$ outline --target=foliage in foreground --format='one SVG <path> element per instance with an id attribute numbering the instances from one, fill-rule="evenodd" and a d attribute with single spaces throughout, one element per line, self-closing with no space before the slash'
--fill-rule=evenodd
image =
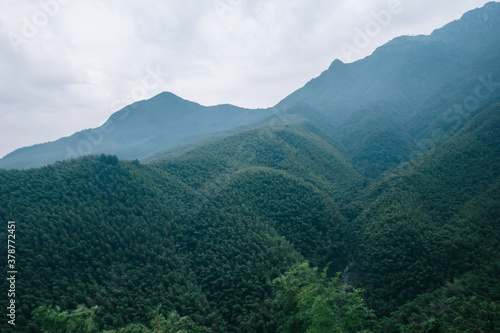
<path id="1" fill-rule="evenodd" d="M 373 314 L 366 306 L 361 295 L 361 291 L 341 282 L 340 272 L 333 278 L 327 278 L 327 267 L 320 273 L 317 268 L 311 268 L 307 262 L 301 264 L 297 264 L 288 272 L 273 281 L 278 290 L 276 297 L 276 302 L 282 309 L 278 314 L 279 332 L 292 333 L 304 332 L 309 333 L 334 332 L 361 332 L 372 324 Z"/>
<path id="2" fill-rule="evenodd" d="M 95 314 L 97 306 L 90 308 L 90 309 L 83 305 L 78 306 L 76 310 L 71 312 L 65 311 L 61 311 L 60 307 L 51 308 L 45 305 L 33 310 L 33 315 L 36 320 L 41 323 L 42 332 L 55 333 L 91 333 L 98 332 L 98 327 Z M 208 333 L 212 331 L 209 328 L 198 326 L 188 317 L 181 317 L 176 311 L 172 311 L 166 319 L 159 311 L 159 306 L 150 313 L 151 320 L 149 328 L 141 324 L 131 324 L 123 328 L 116 330 L 107 330 L 102 333 L 200 333 Z"/>

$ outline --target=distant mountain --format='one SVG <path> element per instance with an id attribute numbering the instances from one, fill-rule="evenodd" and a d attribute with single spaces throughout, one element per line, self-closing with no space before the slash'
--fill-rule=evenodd
<path id="1" fill-rule="evenodd" d="M 327 132 L 337 148 L 353 161 L 354 166 L 365 175 L 373 178 L 407 160 L 438 144 L 465 124 L 480 108 L 491 104 L 500 97 L 500 3 L 492 2 L 481 8 L 465 13 L 462 18 L 434 31 L 430 36 L 400 37 L 380 47 L 370 56 L 350 64 L 335 60 L 326 71 L 286 98 L 273 108 L 265 110 L 248 110 L 229 105 L 206 107 L 182 99 L 170 93 L 163 93 L 149 100 L 135 103 L 112 115 L 104 125 L 96 129 L 88 129 L 57 141 L 19 149 L 0 159 L 0 168 L 25 168 L 41 166 L 57 161 L 94 153 L 114 154 L 123 159 L 141 159 L 163 150 L 203 139 L 222 132 L 233 133 L 256 126 L 261 126 L 263 119 L 281 121 L 292 114 L 307 118 Z"/>
<path id="2" fill-rule="evenodd" d="M 339 123 L 356 112 L 372 106 L 388 103 L 391 108 L 388 112 L 406 123 L 410 121 L 415 114 L 421 112 L 426 101 L 434 97 L 437 92 L 451 82 L 463 79 L 473 71 L 477 71 L 476 76 L 482 75 L 486 77 L 498 74 L 500 51 L 500 3 L 492 2 L 479 9 L 464 14 L 461 19 L 436 30 L 429 36 L 399 37 L 378 48 L 372 55 L 350 64 L 345 64 L 335 59 L 330 68 L 279 103 L 278 107 L 302 103 L 308 104 L 331 116 L 332 121 Z"/>
<path id="3" fill-rule="evenodd" d="M 327 70 L 279 103 L 276 107 L 284 109 L 299 103 L 308 105 L 322 114 L 321 122 L 329 121 L 333 138 L 340 144 L 338 148 L 353 160 L 356 167 L 372 178 L 404 161 L 442 142 L 447 137 L 460 128 L 484 106 L 490 105 L 500 98 L 500 3 L 492 2 L 483 7 L 464 14 L 461 19 L 436 30 L 429 36 L 399 37 L 380 47 L 370 56 L 350 64 L 335 60 Z"/>
<path id="4" fill-rule="evenodd" d="M 258 121 L 270 114 L 270 110 L 249 110 L 230 105 L 221 105 L 210 107 L 202 106 L 196 103 L 184 100 L 171 93 L 162 93 L 149 100 L 138 102 L 128 106 L 112 115 L 107 122 L 98 128 L 85 130 L 68 137 L 52 142 L 19 149 L 0 159 L 0 168 L 26 168 L 43 166 L 54 162 L 86 155 L 103 153 L 112 154 L 124 159 L 140 159 L 161 150 L 201 139 L 217 133 L 226 131 Z"/>
<path id="5" fill-rule="evenodd" d="M 321 269 L 327 267 L 324 276 L 340 276 L 341 288 L 359 287 L 368 307 L 375 313 L 371 321 L 346 312 L 345 318 L 372 332 L 497 332 L 500 324 L 500 120 L 498 29 L 500 3 L 491 3 L 426 36 L 398 38 L 375 52 L 372 56 L 352 64 L 333 63 L 330 69 L 275 107 L 267 110 L 246 110 L 230 106 L 204 107 L 167 93 L 118 111 L 100 129 L 88 130 L 56 142 L 23 149 L 11 154 L 31 163 L 52 158 L 59 148 L 60 159 L 77 157 L 79 149 L 94 153 L 108 149 L 136 161 L 125 161 L 107 154 L 84 156 L 29 170 L 0 170 L 0 221 L 15 221 L 15 230 L 0 233 L 0 243 L 6 244 L 15 232 L 15 255 L 20 284 L 16 284 L 16 326 L 27 332 L 39 332 L 44 329 L 32 314 L 42 306 L 59 307 L 45 331 L 71 325 L 63 320 L 73 310 L 82 315 L 80 304 L 92 309 L 99 332 L 137 323 L 128 330 L 141 331 L 152 309 L 166 315 L 176 312 L 215 332 L 303 332 L 314 323 L 318 331 L 331 331 L 331 326 L 317 325 L 322 317 L 334 318 L 335 311 L 361 305 L 337 293 L 320 293 L 323 283 L 311 285 L 303 274 L 289 273 L 292 265 L 306 260 Z M 272 281 L 286 272 L 293 283 L 285 294 L 291 304 L 275 302 L 281 292 Z M 288 305 L 309 311 L 283 316 Z M 12 282 L 3 278 L 2 290 L 9 290 Z M 10 300 L 3 296 L 0 307 L 7 308 Z M 12 329 L 4 320 L 0 332 Z M 293 294 L 295 285 L 306 293 Z"/>

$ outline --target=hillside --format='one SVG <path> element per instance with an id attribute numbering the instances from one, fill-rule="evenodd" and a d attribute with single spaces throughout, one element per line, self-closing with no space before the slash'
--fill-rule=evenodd
<path id="1" fill-rule="evenodd" d="M 266 110 L 252 110 L 239 108 L 231 105 L 221 105 L 210 107 L 205 107 L 193 102 L 184 100 L 170 93 L 162 93 L 148 100 L 134 103 L 115 113 L 100 127 L 93 129 L 87 129 L 56 141 L 19 149 L 0 159 L 0 168 L 9 169 L 13 168 L 20 169 L 43 166 L 54 162 L 86 155 L 103 153 L 116 155 L 120 158 L 129 160 L 140 159 L 159 151 L 174 146 L 196 141 L 218 133 L 230 131 L 241 126 L 248 125 L 269 116 L 270 112 Z"/>
<path id="2" fill-rule="evenodd" d="M 131 322 L 143 322 L 149 309 L 162 303 L 166 311 L 175 310 L 218 332 L 233 331 L 240 326 L 273 332 L 274 325 L 271 281 L 287 270 L 292 263 L 306 259 L 321 267 L 331 261 L 331 271 L 341 271 L 349 264 L 349 279 L 365 289 L 368 302 L 380 315 L 387 314 L 422 293 L 431 292 L 449 280 L 498 260 L 498 217 L 497 206 L 499 140 L 498 131 L 500 108 L 496 106 L 483 111 L 450 141 L 364 190 L 365 183 L 331 146 L 311 134 L 292 128 L 269 128 L 263 132 L 253 130 L 194 149 L 177 157 L 144 165 L 134 162 L 124 162 L 110 156 L 89 157 L 26 171 L 1 171 L 2 184 L 0 218 L 7 220 L 15 218 L 18 222 L 20 269 L 23 273 L 23 283 L 18 287 L 23 305 L 19 322 L 35 327 L 29 319 L 31 311 L 42 304 L 57 305 L 69 310 L 82 303 L 89 307 L 99 305 L 97 314 L 101 328 L 119 327 Z M 340 179 L 359 186 L 341 192 L 336 186 Z M 325 167 L 333 171 L 324 175 Z"/>
<path id="3" fill-rule="evenodd" d="M 298 103 L 306 104 L 320 112 L 331 125 L 332 136 L 340 144 L 336 147 L 354 162 L 355 167 L 369 177 L 375 178 L 402 162 L 410 160 L 417 155 L 439 144 L 463 126 L 482 108 L 492 104 L 500 98 L 500 4 L 492 2 L 479 9 L 464 14 L 461 19 L 436 30 L 430 36 L 405 36 L 399 37 L 380 47 L 371 56 L 347 65 L 336 59 L 327 70 L 279 103 L 276 108 L 287 108 Z"/>
<path id="4" fill-rule="evenodd" d="M 362 189 L 363 181 L 336 152 L 319 138 L 293 129 L 269 129 L 263 133 L 256 129 L 197 149 L 175 159 L 146 165 L 122 161 L 110 156 L 93 156 L 26 171 L 4 171 L 0 173 L 2 188 L 0 202 L 8 202 L 0 211 L 0 219 L 18 219 L 18 236 L 30 247 L 19 246 L 24 283 L 19 287 L 23 306 L 20 322 L 25 323 L 36 306 L 48 303 L 70 309 L 81 303 L 101 306 L 98 314 L 101 327 L 119 327 L 122 323 L 143 321 L 150 307 L 161 304 L 220 332 L 256 321 L 263 327 L 273 327 L 273 318 L 261 312 L 272 306 L 272 291 L 267 283 L 281 274 L 294 262 L 305 257 L 321 265 L 333 260 L 337 269 L 342 269 L 348 262 L 348 245 L 343 235 L 347 230 L 333 200 Z M 351 184 L 351 189 L 337 187 L 340 179 Z M 336 174 L 324 175 L 325 168 L 336 170 Z M 233 152 L 240 160 L 230 157 Z M 326 231 L 337 230 L 334 235 Z M 228 153 L 225 159 L 221 151 Z"/>
<path id="5" fill-rule="evenodd" d="M 349 65 L 335 61 L 328 70 L 272 109 L 248 110 L 226 105 L 207 108 L 167 93 L 128 107 L 114 114 L 103 127 L 79 133 L 56 142 L 18 150 L 0 161 L 1 165 L 25 165 L 19 169 L 0 169 L 0 221 L 16 221 L 16 321 L 20 332 L 83 331 L 69 326 L 88 315 L 87 332 L 151 332 L 169 326 L 169 331 L 218 332 L 498 332 L 500 313 L 500 165 L 500 38 L 500 3 L 489 3 L 427 36 L 397 38 L 364 59 Z M 67 148 L 93 140 L 91 154 L 68 155 Z M 13 327 L 2 321 L 0 331 L 11 332 Z M 0 242 L 7 243 L 8 233 L 0 233 Z M 9 280 L 3 279 L 2 290 L 9 290 Z M 0 307 L 7 308 L 8 299 L 0 298 Z M 49 164 L 28 170 L 23 167 Z"/>
<path id="6" fill-rule="evenodd" d="M 474 271 L 480 267 L 498 261 L 499 228 L 498 193 L 500 162 L 500 137 L 498 131 L 500 127 L 500 104 L 483 111 L 469 122 L 458 134 L 439 147 L 413 162 L 402 167 L 393 174 L 382 179 L 368 190 L 366 196 L 355 204 L 364 208 L 354 221 L 356 232 L 355 276 L 357 281 L 365 287 L 371 304 L 382 314 L 388 314 L 409 298 L 436 288 L 466 272 Z"/>
<path id="7" fill-rule="evenodd" d="M 206 107 L 182 99 L 170 93 L 163 93 L 149 100 L 135 103 L 113 114 L 105 124 L 99 128 L 85 130 L 54 142 L 18 149 L 0 160 L 0 168 L 30 168 L 89 154 L 111 154 L 127 160 L 142 159 L 166 149 L 205 139 L 217 134 L 234 134 L 267 123 L 287 121 L 288 117 L 299 116 L 313 121 L 315 126 L 329 133 L 330 139 L 337 143 L 335 147 L 353 162 L 354 167 L 367 177 L 374 178 L 442 142 L 460 128 L 481 109 L 500 99 L 500 4 L 492 2 L 483 7 L 464 14 L 462 18 L 436 30 L 429 36 L 401 36 L 380 47 L 370 56 L 350 64 L 335 60 L 327 70 L 272 108 L 264 110 L 248 110 L 229 105 Z"/>

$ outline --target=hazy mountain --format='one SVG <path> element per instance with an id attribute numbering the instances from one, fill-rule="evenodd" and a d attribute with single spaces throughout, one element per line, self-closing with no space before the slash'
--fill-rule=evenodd
<path id="1" fill-rule="evenodd" d="M 401 37 L 378 49 L 372 56 L 352 64 L 333 63 L 330 69 L 270 110 L 246 110 L 230 106 L 204 107 L 166 93 L 116 112 L 100 129 L 84 131 L 58 141 L 16 151 L 10 157 L 34 156 L 27 163 L 36 163 L 44 153 L 47 162 L 59 146 L 61 159 L 75 157 L 69 148 L 90 144 L 94 153 L 108 148 L 128 158 L 145 157 L 140 161 L 125 161 L 107 154 L 85 156 L 29 170 L 0 170 L 0 221 L 16 221 L 16 267 L 20 273 L 16 288 L 17 324 L 28 332 L 40 332 L 40 325 L 32 318 L 32 311 L 43 305 L 60 307 L 56 312 L 75 309 L 79 304 L 94 308 L 98 330 L 120 329 L 131 323 L 146 324 L 148 313 L 160 306 L 164 316 L 175 311 L 214 332 L 304 332 L 310 322 L 339 307 L 353 301 L 337 294 L 320 294 L 312 304 L 306 304 L 319 289 L 310 287 L 300 274 L 287 275 L 306 293 L 291 302 L 308 310 L 280 327 L 283 304 L 276 302 L 278 290 L 272 281 L 287 272 L 293 264 L 307 260 L 319 268 L 328 267 L 325 277 L 341 272 L 342 281 L 365 290 L 361 295 L 376 316 L 370 321 L 353 315 L 359 326 L 377 332 L 496 332 L 500 324 L 500 167 L 499 22 L 500 4 L 491 3 L 426 36 Z M 137 325 L 123 331 L 149 331 Z M 8 233 L 0 233 L 0 242 L 7 243 Z M 9 290 L 10 281 L 3 279 L 2 290 Z M 8 307 L 7 298 L 0 298 L 0 307 Z M 0 331 L 11 328 L 2 321 Z"/>
<path id="2" fill-rule="evenodd" d="M 222 105 L 210 107 L 205 107 L 193 102 L 186 101 L 170 93 L 162 93 L 149 100 L 138 102 L 128 106 L 112 115 L 105 124 L 98 128 L 85 130 L 68 137 L 52 142 L 19 149 L 9 154 L 0 160 L 0 168 L 25 168 L 42 166 L 53 162 L 85 155 L 103 153 L 112 154 L 124 159 L 140 159 L 161 150 L 178 145 L 195 141 L 220 132 L 226 131 L 255 122 L 270 114 L 269 110 L 252 110 L 240 108 L 230 105 Z"/>
<path id="3" fill-rule="evenodd" d="M 495 102 L 500 96 L 500 4 L 491 2 L 479 9 L 464 14 L 461 19 L 436 30 L 429 36 L 407 36 L 399 37 L 380 47 L 370 56 L 349 65 L 335 59 L 330 68 L 279 103 L 277 108 L 284 108 L 298 103 L 307 104 L 323 114 L 321 122 L 330 121 L 332 135 L 339 144 L 338 148 L 353 160 L 356 167 L 369 176 L 374 177 L 404 161 L 442 142 L 448 136 L 461 127 L 483 107 Z"/>
<path id="4" fill-rule="evenodd" d="M 379 48 L 369 57 L 350 64 L 335 60 L 329 69 L 283 100 L 272 110 L 247 110 L 228 105 L 205 107 L 184 100 L 170 93 L 163 93 L 149 100 L 133 104 L 116 113 L 102 127 L 83 131 L 57 141 L 16 150 L 0 160 L 0 168 L 24 168 L 40 166 L 56 161 L 93 153 L 109 153 L 125 159 L 140 159 L 164 149 L 196 141 L 224 131 L 240 131 L 239 127 L 253 124 L 266 117 L 283 118 L 292 113 L 297 113 L 297 105 L 307 106 L 306 110 L 298 111 L 303 116 L 316 120 L 316 124 L 327 128 L 339 149 L 354 161 L 354 166 L 370 177 L 374 177 L 442 141 L 450 134 L 458 129 L 483 106 L 488 105 L 500 96 L 500 3 L 490 3 L 481 8 L 464 14 L 461 19 L 433 32 L 430 36 L 399 37 Z"/>
<path id="5" fill-rule="evenodd" d="M 461 19 L 436 30 L 430 36 L 405 36 L 399 37 L 378 48 L 372 55 L 350 64 L 345 64 L 338 60 L 333 61 L 330 68 L 279 103 L 278 107 L 301 103 L 308 104 L 329 115 L 334 122 L 340 123 L 356 112 L 368 107 L 367 113 L 375 105 L 387 103 L 388 113 L 406 124 L 415 114 L 423 111 L 427 99 L 434 98 L 436 93 L 455 80 L 462 80 L 473 71 L 477 71 L 476 75 L 498 75 L 500 24 L 500 3 L 489 3 L 483 7 L 464 14 Z"/>

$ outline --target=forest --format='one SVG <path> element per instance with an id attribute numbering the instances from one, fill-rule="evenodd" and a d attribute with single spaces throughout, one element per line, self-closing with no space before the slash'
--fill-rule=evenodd
<path id="1" fill-rule="evenodd" d="M 347 65 L 336 59 L 325 72 L 269 109 L 248 110 L 228 105 L 205 107 L 167 92 L 124 108 L 109 118 L 115 130 L 102 137 L 92 154 L 64 159 L 68 150 L 102 129 L 85 130 L 53 142 L 19 149 L 0 159 L 0 242 L 4 247 L 1 307 L 4 311 L 0 332 L 98 332 L 241 333 L 420 332 L 500 332 L 500 4 L 492 2 L 425 36 L 401 36 L 383 45 L 370 56 Z M 13 318 L 6 316 L 14 301 Z"/>
<path id="2" fill-rule="evenodd" d="M 269 126 L 222 138 L 173 154 L 161 155 L 147 162 L 125 161 L 109 155 L 88 156 L 30 170 L 0 170 L 0 220 L 16 222 L 16 255 L 18 259 L 17 311 L 16 326 L 27 332 L 357 332 L 365 330 L 376 332 L 495 332 L 500 326 L 499 290 L 500 146 L 500 104 L 481 110 L 470 122 L 441 145 L 375 179 L 367 177 L 329 143 L 323 132 L 309 123 Z M 3 322 L 2 332 L 12 329 Z"/>

